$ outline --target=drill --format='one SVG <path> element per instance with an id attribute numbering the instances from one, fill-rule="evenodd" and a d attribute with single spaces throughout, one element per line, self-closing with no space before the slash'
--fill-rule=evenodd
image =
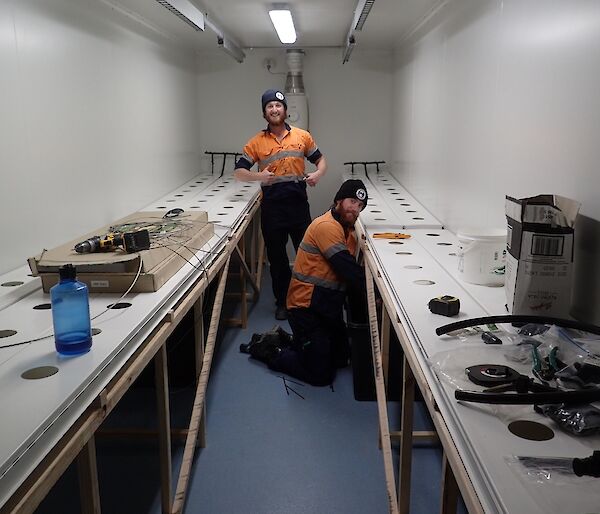
<path id="1" fill-rule="evenodd" d="M 150 239 L 148 229 L 144 229 L 138 231 L 126 233 L 110 232 L 102 236 L 94 236 L 86 240 L 75 245 L 74 250 L 78 253 L 89 253 L 107 251 L 113 251 L 122 246 L 127 253 L 131 253 L 150 249 Z"/>

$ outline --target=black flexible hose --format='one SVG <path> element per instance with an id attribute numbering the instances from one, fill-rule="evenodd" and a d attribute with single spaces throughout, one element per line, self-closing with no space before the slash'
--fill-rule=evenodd
<path id="1" fill-rule="evenodd" d="M 499 393 L 456 390 L 455 395 L 456 400 L 477 403 L 493 404 L 516 405 L 550 404 L 569 403 L 587 403 L 600 401 L 600 388 L 572 391 L 539 392 L 517 393 Z"/>
<path id="2" fill-rule="evenodd" d="M 582 330 L 596 335 L 600 335 L 600 327 L 579 321 L 550 317 L 526 315 L 498 315 L 485 317 L 467 319 L 442 326 L 436 329 L 436 334 L 440 336 L 448 333 L 457 330 L 480 325 L 506 323 L 525 323 L 548 324 L 553 324 L 561 327 Z"/>

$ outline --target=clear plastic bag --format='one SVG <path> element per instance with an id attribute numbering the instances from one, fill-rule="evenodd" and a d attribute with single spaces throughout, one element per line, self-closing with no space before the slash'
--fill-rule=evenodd
<path id="1" fill-rule="evenodd" d="M 481 342 L 481 337 L 482 333 L 487 332 L 493 334 L 501 339 L 512 332 L 511 329 L 505 329 L 504 325 L 489 324 L 485 325 L 481 325 L 463 328 L 447 333 L 446 336 L 451 338 L 455 338 L 465 343 Z"/>
<path id="2" fill-rule="evenodd" d="M 519 481 L 537 504 L 543 507 L 547 513 L 571 513 L 600 514 L 600 479 L 588 476 L 579 477 L 573 473 L 573 458 L 537 456 L 519 456 L 511 455 L 505 457 L 505 461 L 511 470 L 518 475 Z"/>
<path id="3" fill-rule="evenodd" d="M 559 404 L 561 405 L 544 405 L 536 407 L 537 411 L 553 420 L 556 423 L 564 430 L 577 436 L 585 436 L 594 435 L 600 433 L 600 409 L 595 404 L 573 405 Z"/>

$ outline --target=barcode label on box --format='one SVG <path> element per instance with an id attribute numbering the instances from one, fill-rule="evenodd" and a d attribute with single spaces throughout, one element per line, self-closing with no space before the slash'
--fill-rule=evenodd
<path id="1" fill-rule="evenodd" d="M 538 235 L 534 234 L 532 240 L 532 245 L 531 254 L 541 256 L 562 256 L 564 249 L 564 236 L 558 236 Z"/>

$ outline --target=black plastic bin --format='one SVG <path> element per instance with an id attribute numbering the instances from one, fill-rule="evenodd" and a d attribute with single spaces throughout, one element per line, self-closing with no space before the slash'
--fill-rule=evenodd
<path id="1" fill-rule="evenodd" d="M 353 376 L 353 388 L 355 400 L 360 401 L 376 401 L 376 396 L 370 333 L 368 318 L 368 311 L 365 297 L 361 295 L 355 296 L 349 295 L 346 307 L 348 334 L 351 350 L 351 360 Z M 400 401 L 402 390 L 402 373 L 403 353 L 395 334 L 391 329 L 390 337 L 387 400 Z"/>
<path id="2" fill-rule="evenodd" d="M 369 325 L 364 323 L 356 323 L 348 322 L 348 333 L 351 349 L 351 359 L 353 378 L 353 388 L 355 400 L 360 401 L 376 401 L 376 395 Z M 402 350 L 394 334 L 390 333 L 390 340 L 387 400 L 400 401 L 402 389 Z"/>

